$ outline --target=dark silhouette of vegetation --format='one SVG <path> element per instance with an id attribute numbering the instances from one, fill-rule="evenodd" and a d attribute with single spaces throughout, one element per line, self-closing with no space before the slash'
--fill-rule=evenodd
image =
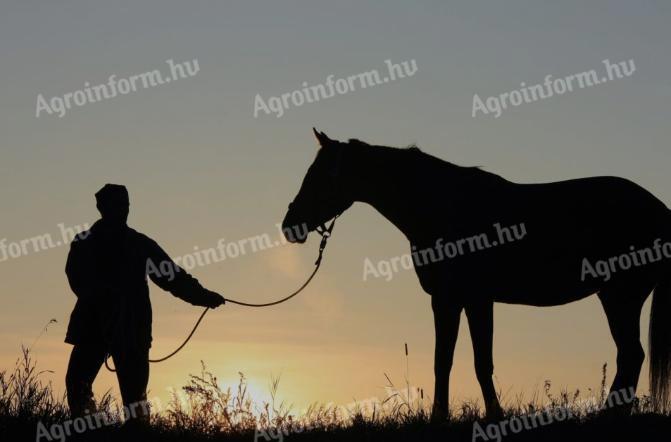
<path id="1" fill-rule="evenodd" d="M 371 441 L 440 440 L 473 441 L 475 424 L 486 430 L 487 425 L 499 423 L 484 420 L 484 413 L 477 401 L 467 401 L 451 409 L 450 419 L 442 423 L 432 422 L 430 416 L 431 399 L 422 397 L 412 400 L 401 394 L 409 384 L 397 390 L 388 376 L 389 385 L 396 393 L 379 404 L 379 408 L 354 407 L 349 413 L 339 407 L 314 404 L 301 414 L 296 414 L 285 402 L 275 403 L 280 379 L 272 378 L 270 384 L 271 402 L 258 404 L 249 396 L 246 378 L 241 374 L 237 390 L 222 389 L 215 376 L 203 363 L 201 373 L 190 376 L 189 381 L 173 399 L 165 410 L 155 410 L 147 426 L 123 426 L 117 401 L 108 392 L 97 400 L 97 410 L 107 412 L 114 423 L 79 434 L 73 434 L 65 440 L 105 441 L 126 440 L 161 441 L 253 441 L 286 440 L 307 441 L 324 440 Z M 612 414 L 602 409 L 607 399 L 606 378 L 607 373 L 604 365 L 600 388 L 586 392 L 563 390 L 555 394 L 549 381 L 528 400 L 521 395 L 511 398 L 501 398 L 504 408 L 504 421 L 531 415 L 550 415 L 564 409 L 569 418 L 515 433 L 509 432 L 500 439 L 510 441 L 543 440 L 606 440 L 611 438 L 641 440 L 646 437 L 656 438 L 671 431 L 671 415 L 654 413 L 650 396 L 637 397 L 630 415 Z M 14 368 L 0 372 L 0 440 L 15 441 L 36 441 L 40 422 L 48 429 L 71 419 L 65 398 L 56 396 L 52 385 L 41 380 L 45 371 L 39 371 L 28 349 L 24 349 Z M 384 403 L 393 399 L 393 405 L 385 408 Z M 43 436 L 40 441 L 50 440 Z"/>

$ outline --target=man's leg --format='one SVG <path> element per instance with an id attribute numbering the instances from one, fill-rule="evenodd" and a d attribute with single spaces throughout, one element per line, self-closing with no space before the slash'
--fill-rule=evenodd
<path id="1" fill-rule="evenodd" d="M 118 380 L 123 403 L 127 413 L 126 419 L 136 419 L 139 421 L 149 422 L 149 405 L 147 401 L 146 391 L 149 378 L 149 348 L 140 349 L 134 348 L 126 348 L 113 354 L 114 362 L 116 367 Z"/>
<path id="2" fill-rule="evenodd" d="M 70 411 L 73 417 L 79 417 L 89 413 L 95 413 L 95 404 L 92 386 L 102 364 L 106 353 L 103 346 L 98 346 L 91 344 L 83 344 L 73 346 L 68 366 L 66 377 L 67 398 Z"/>

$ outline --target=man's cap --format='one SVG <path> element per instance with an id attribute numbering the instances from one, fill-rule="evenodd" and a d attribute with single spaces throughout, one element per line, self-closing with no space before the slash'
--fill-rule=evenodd
<path id="1" fill-rule="evenodd" d="M 129 204 L 129 195 L 127 190 L 125 186 L 116 184 L 105 184 L 95 195 L 97 204 L 105 206 L 112 204 Z"/>

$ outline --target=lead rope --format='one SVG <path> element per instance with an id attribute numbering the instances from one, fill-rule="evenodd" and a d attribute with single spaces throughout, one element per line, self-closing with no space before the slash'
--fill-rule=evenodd
<path id="1" fill-rule="evenodd" d="M 256 308 L 274 306 L 285 302 L 293 298 L 305 289 L 309 284 L 317 273 L 321 265 L 323 254 L 334 227 L 335 222 L 339 215 L 336 215 L 328 227 L 323 224 L 315 229 L 322 237 L 320 244 L 318 257 L 314 264 L 315 268 L 305 282 L 296 290 L 287 296 L 279 300 L 267 303 L 248 303 L 231 299 L 226 299 L 226 302 L 243 306 Z M 175 355 L 185 347 L 195 333 L 206 314 L 210 309 L 208 306 L 200 315 L 191 331 L 181 345 L 171 353 L 164 357 L 157 359 L 149 359 L 149 363 L 159 363 L 169 359 Z M 106 368 L 111 372 L 116 372 L 116 370 L 110 366 L 108 361 L 111 355 L 106 353 L 104 364 Z"/>

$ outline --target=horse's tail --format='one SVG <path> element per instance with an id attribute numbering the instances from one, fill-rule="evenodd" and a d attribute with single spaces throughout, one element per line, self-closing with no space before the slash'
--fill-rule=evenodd
<path id="1" fill-rule="evenodd" d="M 654 290 L 649 325 L 649 363 L 650 387 L 653 404 L 659 410 L 669 409 L 671 390 L 671 275 L 666 274 Z"/>

